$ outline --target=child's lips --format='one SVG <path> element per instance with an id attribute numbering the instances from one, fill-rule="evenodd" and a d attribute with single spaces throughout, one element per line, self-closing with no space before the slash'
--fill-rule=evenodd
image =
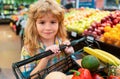
<path id="1" fill-rule="evenodd" d="M 46 32 L 43 34 L 52 34 L 54 32 Z"/>

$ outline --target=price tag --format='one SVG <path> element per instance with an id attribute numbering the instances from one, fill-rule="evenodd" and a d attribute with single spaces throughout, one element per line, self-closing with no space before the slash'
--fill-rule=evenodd
<path id="1" fill-rule="evenodd" d="M 95 39 L 94 38 L 94 37 L 89 35 L 88 37 L 87 35 L 87 41 L 91 42 L 92 43 L 93 43 Z"/>
<path id="2" fill-rule="evenodd" d="M 71 36 L 76 37 L 77 37 L 77 33 L 72 31 L 71 34 Z"/>

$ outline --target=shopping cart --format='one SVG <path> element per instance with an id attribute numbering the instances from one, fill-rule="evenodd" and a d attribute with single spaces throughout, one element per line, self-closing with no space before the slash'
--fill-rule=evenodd
<path id="1" fill-rule="evenodd" d="M 80 64 L 79 66 L 75 61 L 75 59 L 79 57 L 83 57 L 83 51 L 81 46 L 80 49 L 81 50 L 76 50 L 77 52 L 73 54 L 67 56 L 63 59 L 56 63 L 51 66 L 48 67 L 40 71 L 39 71 L 36 73 L 26 78 L 22 73 L 20 69 L 20 67 L 25 65 L 31 62 L 36 61 L 40 59 L 50 55 L 54 53 L 50 50 L 43 52 L 32 57 L 28 59 L 23 60 L 12 64 L 12 68 L 15 76 L 16 78 L 17 79 L 31 79 L 31 77 L 35 76 L 36 78 L 34 79 L 42 79 L 49 73 L 53 71 L 60 71 L 67 74 L 72 74 L 68 71 L 71 69 L 76 69 L 80 68 Z M 85 36 L 81 38 L 76 40 L 73 40 L 70 45 L 60 45 L 60 50 L 64 50 L 67 46 L 73 46 L 73 47 L 79 43 L 80 43 L 80 42 L 85 44 L 87 46 L 92 46 L 92 45 L 95 41 L 95 39 L 91 36 Z M 98 47 L 99 49 L 99 47 L 98 43 L 96 43 Z"/>

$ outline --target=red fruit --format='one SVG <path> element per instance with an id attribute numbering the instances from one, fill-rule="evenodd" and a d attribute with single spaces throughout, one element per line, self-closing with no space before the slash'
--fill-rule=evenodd
<path id="1" fill-rule="evenodd" d="M 102 30 L 98 29 L 96 31 L 98 36 L 99 35 L 100 36 L 101 35 L 101 31 Z"/>
<path id="2" fill-rule="evenodd" d="M 106 25 L 106 23 L 102 23 L 101 26 L 101 27 L 105 27 Z"/>
<path id="3" fill-rule="evenodd" d="M 112 14 L 112 18 L 114 19 L 118 16 L 116 14 Z"/>
<path id="4" fill-rule="evenodd" d="M 120 76 L 113 76 L 111 75 L 107 78 L 110 79 L 120 79 Z"/>
<path id="5" fill-rule="evenodd" d="M 102 31 L 104 30 L 104 27 L 102 27 L 98 28 Z"/>
<path id="6" fill-rule="evenodd" d="M 94 29 L 95 28 L 91 26 L 87 29 L 93 31 Z"/>
<path id="7" fill-rule="evenodd" d="M 97 35 L 97 32 L 95 31 L 92 32 L 93 35 Z"/>
<path id="8" fill-rule="evenodd" d="M 113 26 L 113 22 L 111 21 L 107 21 L 107 25 Z"/>
<path id="9" fill-rule="evenodd" d="M 88 30 L 86 28 L 84 31 L 84 35 L 88 35 Z"/>
<path id="10" fill-rule="evenodd" d="M 105 79 L 103 77 L 98 74 L 94 74 L 93 77 L 93 79 Z"/>
<path id="11" fill-rule="evenodd" d="M 96 24 L 97 27 L 100 27 L 101 25 L 100 21 L 99 23 L 98 21 Z"/>
<path id="12" fill-rule="evenodd" d="M 120 16 L 119 16 L 117 17 L 116 18 L 120 23 Z"/>
<path id="13" fill-rule="evenodd" d="M 96 27 L 96 23 L 92 23 L 91 26 L 91 27 L 95 28 Z"/>
<path id="14" fill-rule="evenodd" d="M 118 19 L 114 19 L 113 22 L 114 26 L 115 25 L 120 21 Z"/>
<path id="15" fill-rule="evenodd" d="M 105 20 L 109 20 L 109 17 L 107 15 L 105 18 L 104 16 Z"/>
<path id="16" fill-rule="evenodd" d="M 106 26 L 111 26 L 111 25 L 110 21 L 108 21 L 104 24 L 106 24 Z"/>
<path id="17" fill-rule="evenodd" d="M 101 19 L 101 23 L 102 23 L 106 22 L 106 18 L 102 18 L 104 19 Z"/>

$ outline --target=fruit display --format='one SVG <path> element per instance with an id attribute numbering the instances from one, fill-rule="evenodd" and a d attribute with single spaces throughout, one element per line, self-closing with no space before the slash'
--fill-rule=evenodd
<path id="1" fill-rule="evenodd" d="M 111 54 L 110 53 L 100 49 L 88 47 L 87 46 L 83 47 L 84 52 L 88 54 L 85 54 L 80 60 L 82 61 L 80 62 L 76 62 L 80 64 L 81 62 L 81 67 L 80 69 L 88 69 L 92 77 L 92 79 L 110 79 L 114 78 L 116 79 L 120 79 L 120 59 Z M 77 73 L 78 73 L 77 71 L 74 72 L 74 76 L 71 78 L 74 79 L 74 77 L 81 77 L 81 73 L 79 76 Z M 81 79 L 83 78 L 79 78 L 77 79 Z M 77 70 L 79 71 L 79 69 Z M 76 73 L 77 75 L 75 75 Z"/>
<path id="2" fill-rule="evenodd" d="M 110 44 L 120 47 L 120 33 L 118 32 L 120 29 L 120 11 L 106 11 L 94 9 L 88 8 L 81 8 L 83 9 L 79 9 L 77 10 L 73 9 L 69 12 L 65 14 L 65 25 L 68 31 L 71 32 L 75 32 L 79 35 L 82 36 L 86 35 L 90 35 L 94 36 L 97 40 Z M 108 31 L 109 30 L 111 31 Z"/>
<path id="3" fill-rule="evenodd" d="M 99 22 L 102 18 L 103 17 L 108 15 L 110 13 L 108 11 L 102 11 L 95 9 L 85 8 L 87 9 L 77 10 L 73 10 L 68 13 L 65 14 L 65 26 L 66 26 L 68 31 L 73 31 L 78 33 L 79 35 L 83 33 L 85 29 L 89 28 L 89 27 L 93 22 L 97 20 Z M 97 18 L 98 15 L 102 15 L 101 16 Z M 103 12 L 104 14 L 101 13 Z"/>
<path id="4" fill-rule="evenodd" d="M 82 36 L 86 35 L 90 35 L 94 36 L 97 41 L 101 41 L 103 44 L 103 42 L 114 45 L 120 47 L 120 15 L 120 11 L 106 11 L 93 9 L 87 8 L 83 8 L 79 10 L 71 10 L 70 13 L 66 13 L 65 18 L 65 25 L 68 31 L 71 32 L 75 32 L 79 35 Z M 87 47 L 83 47 L 84 52 L 93 57 L 89 57 L 85 56 L 78 62 L 78 59 L 76 62 L 83 68 L 87 69 L 91 72 L 92 78 L 93 79 L 97 79 L 99 77 L 101 79 L 110 79 L 115 78 L 120 79 L 120 59 L 115 56 L 112 54 L 103 50 L 95 48 L 93 48 L 86 46 Z M 106 74 L 107 75 L 103 77 L 103 75 L 101 76 L 102 75 L 96 72 L 99 72 L 99 68 L 101 68 L 101 62 L 103 66 L 107 69 L 103 70 Z M 98 60 L 98 61 L 94 59 L 95 56 Z M 86 13 L 87 11 L 87 15 Z M 116 53 L 115 51 L 114 53 Z M 100 62 L 98 62 L 99 60 Z M 75 75 L 75 72 L 74 73 Z"/>
<path id="5" fill-rule="evenodd" d="M 85 8 L 84 9 L 80 10 L 82 9 L 76 10 L 74 9 L 69 12 L 65 14 L 65 26 L 66 26 L 68 31 L 73 31 L 78 33 L 79 35 L 83 33 L 85 29 L 88 29 L 92 23 L 96 21 L 99 22 L 100 22 L 103 17 L 104 19 L 104 17 L 109 15 L 110 12 L 108 11 L 101 11 L 97 9 Z"/>
<path id="6" fill-rule="evenodd" d="M 118 66 L 120 64 L 120 60 L 116 58 L 116 57 L 109 53 L 103 51 L 99 49 L 95 49 L 88 47 L 84 47 L 83 50 L 87 53 L 92 55 L 98 58 L 103 62 L 107 64 L 107 63 L 113 65 Z"/>
<path id="7" fill-rule="evenodd" d="M 88 34 L 92 35 L 98 39 L 100 38 L 103 33 L 104 35 L 105 30 L 104 32 L 104 28 L 107 26 L 110 26 L 112 28 L 117 24 L 120 22 L 120 17 L 119 19 L 120 15 L 120 12 L 118 11 L 114 11 L 116 12 L 112 12 L 107 16 L 102 18 L 100 22 L 93 22 L 89 28 L 84 31 L 83 35 L 90 35 Z M 103 12 L 103 14 L 104 14 L 104 13 Z"/>
<path id="8" fill-rule="evenodd" d="M 103 42 L 107 42 L 106 43 L 114 45 L 120 47 L 120 31 L 119 33 L 120 29 L 120 24 L 114 25 L 114 28 L 113 28 L 109 26 L 106 26 L 104 29 L 105 33 L 101 36 L 100 40 Z"/>

